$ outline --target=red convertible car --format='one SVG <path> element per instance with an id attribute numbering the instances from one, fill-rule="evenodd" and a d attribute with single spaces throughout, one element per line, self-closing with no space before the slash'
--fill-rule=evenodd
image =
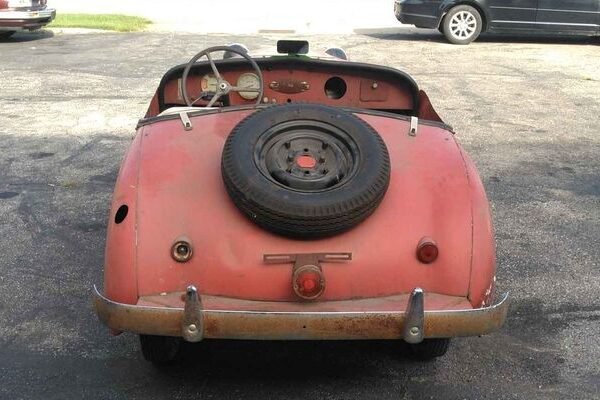
<path id="1" fill-rule="evenodd" d="M 445 354 L 451 337 L 483 335 L 502 326 L 508 309 L 507 294 L 495 301 L 495 248 L 488 201 L 475 166 L 412 78 L 399 70 L 330 57 L 308 57 L 306 41 L 279 41 L 277 56 L 251 57 L 241 46 L 208 48 L 164 75 L 121 167 L 116 185 L 108 229 L 103 293 L 96 289 L 93 302 L 98 316 L 115 334 L 125 331 L 139 334 L 144 358 L 159 364 L 176 359 L 183 340 L 194 342 L 212 338 L 285 340 L 380 339 L 398 340 L 413 356 L 427 360 Z M 341 50 L 327 53 L 343 57 Z"/>

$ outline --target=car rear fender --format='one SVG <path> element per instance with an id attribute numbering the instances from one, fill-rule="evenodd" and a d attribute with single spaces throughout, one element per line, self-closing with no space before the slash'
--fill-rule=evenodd
<path id="1" fill-rule="evenodd" d="M 106 295 L 117 301 L 128 304 L 135 304 L 138 300 L 137 267 L 137 192 L 141 144 L 144 133 L 144 127 L 138 132 L 121 166 L 114 194 L 109 218 L 105 256 L 105 266 L 104 270 L 105 284 L 104 290 Z"/>
<path id="2" fill-rule="evenodd" d="M 472 243 L 471 268 L 469 290 L 469 299 L 474 308 L 489 306 L 493 303 L 494 298 L 496 275 L 496 268 L 495 245 L 492 220 L 488 201 L 484 187 L 472 161 L 466 153 L 461 148 L 461 153 L 464 161 L 471 192 L 472 226 Z"/>

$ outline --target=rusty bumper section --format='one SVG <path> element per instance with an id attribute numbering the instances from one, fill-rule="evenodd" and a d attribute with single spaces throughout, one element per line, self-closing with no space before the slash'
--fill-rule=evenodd
<path id="1" fill-rule="evenodd" d="M 215 310 L 204 310 L 195 287 L 191 286 L 186 291 L 185 308 L 152 307 L 117 303 L 105 298 L 95 287 L 94 306 L 101 321 L 113 330 L 153 335 L 178 336 L 193 342 L 208 338 L 232 339 L 297 340 L 374 339 L 403 339 L 410 343 L 417 343 L 426 338 L 441 338 L 461 336 L 475 336 L 489 333 L 497 329 L 504 323 L 508 308 L 508 293 L 504 294 L 498 303 L 490 307 L 464 310 L 426 311 L 423 307 L 423 290 L 415 289 L 409 299 L 406 311 L 326 312 L 294 312 Z"/>

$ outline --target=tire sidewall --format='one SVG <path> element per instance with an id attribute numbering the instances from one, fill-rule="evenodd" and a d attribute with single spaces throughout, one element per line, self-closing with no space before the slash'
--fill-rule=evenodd
<path id="1" fill-rule="evenodd" d="M 466 5 L 461 5 L 451 8 L 444 18 L 443 23 L 443 32 L 448 41 L 454 44 L 466 45 L 472 42 L 478 38 L 482 30 L 483 21 L 481 15 L 474 7 Z M 471 13 L 474 17 L 476 21 L 476 27 L 475 31 L 472 35 L 467 38 L 463 39 L 458 38 L 453 35 L 450 29 L 450 21 L 454 15 L 461 11 L 465 11 Z"/>
<path id="2" fill-rule="evenodd" d="M 143 356 L 146 360 L 158 365 L 169 364 L 177 359 L 180 353 L 182 342 L 181 338 L 174 337 L 147 335 L 139 335 L 140 343 Z"/>

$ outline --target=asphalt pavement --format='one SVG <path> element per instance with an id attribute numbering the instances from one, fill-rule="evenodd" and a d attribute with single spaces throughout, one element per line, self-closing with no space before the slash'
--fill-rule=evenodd
<path id="1" fill-rule="evenodd" d="M 507 323 L 499 332 L 482 337 L 455 339 L 446 357 L 430 363 L 407 360 L 394 342 L 248 342 L 216 341 L 187 346 L 184 360 L 178 365 L 158 370 L 142 359 L 135 335 L 111 336 L 91 312 L 91 285 L 101 283 L 105 234 L 111 196 L 119 165 L 163 73 L 209 45 L 245 42 L 253 53 L 275 45 L 276 36 L 243 36 L 142 33 L 126 34 L 18 34 L 0 45 L 0 399 L 266 399 L 275 398 L 298 399 L 591 399 L 600 398 L 600 229 L 600 53 L 597 39 L 519 38 L 487 36 L 468 46 L 451 46 L 436 32 L 405 29 L 400 32 L 354 35 L 318 35 L 306 37 L 316 50 L 334 42 L 345 49 L 352 60 L 392 66 L 409 72 L 428 94 L 441 117 L 455 128 L 457 137 L 477 164 L 492 204 L 498 249 L 498 292 L 511 291 L 512 302 Z"/>

